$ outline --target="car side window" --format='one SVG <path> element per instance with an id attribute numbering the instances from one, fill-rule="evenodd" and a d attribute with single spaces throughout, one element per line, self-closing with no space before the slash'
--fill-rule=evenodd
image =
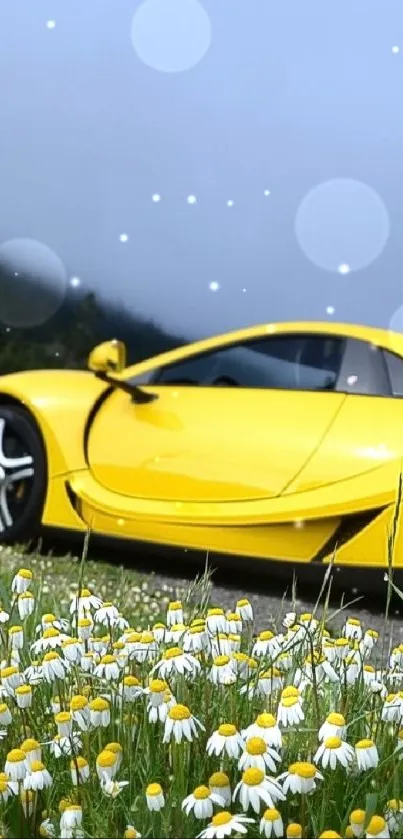
<path id="1" fill-rule="evenodd" d="M 345 340 L 339 336 L 299 334 L 273 336 L 236 345 L 218 351 L 201 354 L 172 365 L 168 365 L 158 370 L 152 383 L 160 385 L 197 386 L 206 387 L 217 386 L 298 390 L 334 390 L 342 363 Z"/>
<path id="2" fill-rule="evenodd" d="M 398 397 L 403 396 L 403 359 L 391 351 L 383 350 L 383 355 L 384 357 L 393 395 Z"/>
<path id="3" fill-rule="evenodd" d="M 341 392 L 353 394 L 360 396 L 392 396 L 383 354 L 381 348 L 362 339 L 349 338 L 347 344 L 336 389 Z"/>

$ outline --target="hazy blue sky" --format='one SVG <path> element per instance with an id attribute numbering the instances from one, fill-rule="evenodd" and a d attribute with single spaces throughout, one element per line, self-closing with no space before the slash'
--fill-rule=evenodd
<path id="1" fill-rule="evenodd" d="M 93 288 L 188 335 L 202 335 L 272 319 L 333 319 L 403 327 L 403 3 L 395 0 L 187 0 L 0 0 L 0 261 L 11 262 L 17 276 L 32 267 L 62 292 L 74 276 L 84 288 Z M 47 317 L 45 300 L 20 311 L 20 321 L 29 324 Z"/>

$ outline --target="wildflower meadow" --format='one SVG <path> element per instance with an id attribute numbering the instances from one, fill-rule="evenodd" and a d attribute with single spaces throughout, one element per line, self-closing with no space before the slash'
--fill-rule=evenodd
<path id="1" fill-rule="evenodd" d="M 122 613 L 119 599 L 106 600 L 86 580 L 85 560 L 78 568 L 76 593 L 53 612 L 48 611 L 46 595 L 28 563 L 11 574 L 0 608 L 1 665 L 0 682 L 0 837 L 200 837 L 207 839 L 230 837 L 403 837 L 403 645 L 387 650 L 377 632 L 339 609 L 336 632 L 324 590 L 321 609 L 309 614 L 285 613 L 279 625 L 255 632 L 252 603 L 242 598 L 228 611 L 209 601 L 202 584 L 197 599 L 171 600 L 155 623 L 125 594 L 126 613 Z"/>

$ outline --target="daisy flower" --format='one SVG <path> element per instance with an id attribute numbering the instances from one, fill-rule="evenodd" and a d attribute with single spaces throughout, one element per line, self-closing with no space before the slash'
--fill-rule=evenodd
<path id="1" fill-rule="evenodd" d="M 339 737 L 335 736 L 324 739 L 313 758 L 314 763 L 321 764 L 324 769 L 328 768 L 335 770 L 338 764 L 346 768 L 352 763 L 355 755 L 354 748 Z"/>
<path id="2" fill-rule="evenodd" d="M 281 761 L 280 755 L 273 749 L 268 746 L 263 738 L 259 737 L 247 738 L 245 745 L 245 749 L 238 763 L 238 768 L 243 771 L 249 768 L 259 768 L 264 772 L 269 771 L 275 773 L 277 769 L 276 763 Z"/>
<path id="3" fill-rule="evenodd" d="M 161 785 L 158 783 L 150 783 L 146 789 L 146 800 L 147 806 L 149 811 L 153 811 L 158 812 L 164 807 L 165 803 L 165 799 L 163 791 Z"/>
<path id="4" fill-rule="evenodd" d="M 95 612 L 94 617 L 94 622 L 104 626 L 113 626 L 114 620 L 116 620 L 119 614 L 119 611 L 115 605 L 111 602 L 103 602 Z"/>
<path id="5" fill-rule="evenodd" d="M 123 839 L 141 839 L 141 834 L 135 829 L 133 825 L 127 825 L 127 826 L 123 834 Z"/>
<path id="6" fill-rule="evenodd" d="M 350 813 L 349 820 L 351 828 L 353 835 L 359 839 L 363 836 L 364 832 L 364 827 L 366 819 L 366 811 L 361 809 L 356 809 Z"/>
<path id="7" fill-rule="evenodd" d="M 93 610 L 96 612 L 102 605 L 102 600 L 95 595 L 93 595 L 89 589 L 83 588 L 77 595 L 73 596 L 70 607 L 70 614 L 78 613 L 80 615 L 83 613 Z"/>
<path id="8" fill-rule="evenodd" d="M 348 618 L 344 626 L 343 631 L 344 637 L 348 640 L 356 640 L 360 641 L 363 634 L 360 620 L 350 617 L 352 618 Z"/>
<path id="9" fill-rule="evenodd" d="M 219 795 L 213 793 L 208 786 L 200 785 L 193 792 L 184 799 L 181 806 L 187 816 L 192 812 L 196 819 L 204 819 L 211 818 L 213 814 L 213 808 L 214 804 L 220 807 L 224 807 L 224 799 Z"/>
<path id="10" fill-rule="evenodd" d="M 56 713 L 54 718 L 58 731 L 58 735 L 61 737 L 70 737 L 72 733 L 72 716 L 70 712 L 66 711 L 61 711 L 58 713 Z"/>
<path id="11" fill-rule="evenodd" d="M 259 830 L 260 834 L 264 836 L 267 839 L 271 839 L 271 837 L 275 837 L 278 839 L 284 836 L 284 824 L 280 812 L 274 808 L 269 808 L 264 811 L 263 816 L 260 821 Z"/>
<path id="12" fill-rule="evenodd" d="M 262 801 L 268 808 L 274 808 L 277 801 L 284 801 L 286 797 L 283 792 L 280 785 L 276 779 L 266 776 L 262 770 L 255 768 L 250 768 L 243 772 L 241 781 L 236 785 L 233 796 L 233 802 L 238 797 L 243 810 L 246 812 L 250 806 L 258 814 L 260 811 Z"/>
<path id="13" fill-rule="evenodd" d="M 117 757 L 115 753 L 109 750 L 105 749 L 99 753 L 96 759 L 96 769 L 98 777 L 101 781 L 105 777 L 113 779 L 117 771 Z"/>
<path id="14" fill-rule="evenodd" d="M 268 746 L 275 748 L 277 751 L 282 748 L 282 736 L 281 731 L 274 716 L 269 713 L 263 713 L 258 715 L 254 723 L 253 723 L 241 732 L 244 739 L 255 737 L 260 737 L 266 742 Z"/>
<path id="15" fill-rule="evenodd" d="M 166 690 L 168 690 L 168 685 L 166 681 L 161 679 L 151 679 L 148 687 L 144 689 L 144 693 L 148 696 L 148 704 L 152 707 L 156 708 L 164 702 L 165 694 Z"/>
<path id="16" fill-rule="evenodd" d="M 183 649 L 179 647 L 172 647 L 165 652 L 162 659 L 153 666 L 151 673 L 157 672 L 159 676 L 163 679 L 170 675 L 174 674 L 195 676 L 200 669 L 200 663 L 191 653 L 185 653 Z"/>
<path id="17" fill-rule="evenodd" d="M 33 577 L 32 571 L 30 569 L 20 568 L 13 578 L 11 588 L 12 592 L 19 595 L 23 593 L 28 589 Z"/>
<path id="18" fill-rule="evenodd" d="M 301 824 L 293 822 L 288 825 L 286 829 L 286 835 L 287 839 L 302 839 L 302 828 Z"/>
<path id="19" fill-rule="evenodd" d="M 211 823 L 202 831 L 198 835 L 198 839 L 224 839 L 234 833 L 244 835 L 248 832 L 246 825 L 254 823 L 254 819 L 249 818 L 242 814 L 233 815 L 228 811 L 222 811 L 213 817 Z"/>
<path id="20" fill-rule="evenodd" d="M 205 730 L 201 722 L 191 714 L 190 710 L 185 706 L 181 704 L 175 704 L 169 711 L 165 723 L 164 734 L 163 739 L 163 743 L 168 743 L 172 738 L 177 744 L 181 743 L 184 738 L 190 742 L 198 736 L 197 726 L 202 730 Z"/>
<path id="21" fill-rule="evenodd" d="M 42 755 L 42 749 L 40 743 L 36 740 L 32 738 L 27 738 L 21 745 L 21 749 L 25 755 L 28 768 L 30 768 L 34 761 L 41 761 Z"/>
<path id="22" fill-rule="evenodd" d="M 34 596 L 31 592 L 27 590 L 19 595 L 17 601 L 17 605 L 20 619 L 23 620 L 27 617 L 32 614 L 35 608 L 35 600 Z"/>
<path id="23" fill-rule="evenodd" d="M 42 662 L 42 670 L 45 681 L 51 683 L 57 679 L 60 681 L 64 681 L 69 666 L 67 662 L 61 658 L 59 654 L 53 650 L 44 655 Z"/>
<path id="24" fill-rule="evenodd" d="M 29 770 L 24 779 L 24 789 L 33 791 L 42 790 L 48 788 L 52 785 L 52 778 L 45 766 L 41 761 L 33 761 L 30 766 Z"/>
<path id="25" fill-rule="evenodd" d="M 94 667 L 94 676 L 109 681 L 114 681 L 118 680 L 121 674 L 120 668 L 114 655 L 104 655 L 101 659 L 99 664 Z"/>
<path id="26" fill-rule="evenodd" d="M 376 767 L 379 761 L 379 757 L 377 748 L 373 740 L 369 739 L 362 739 L 355 744 L 355 753 L 359 771 L 365 771 Z"/>
<path id="27" fill-rule="evenodd" d="M 225 801 L 223 806 L 227 807 L 230 806 L 232 798 L 230 783 L 228 775 L 221 771 L 219 771 L 212 774 L 209 779 L 209 786 L 212 793 L 221 797 Z"/>
<path id="28" fill-rule="evenodd" d="M 335 712 L 331 712 L 327 717 L 325 721 L 320 728 L 318 734 L 318 739 L 321 741 L 328 739 L 330 737 L 338 737 L 343 740 L 346 735 L 346 722 L 345 718 L 342 714 Z"/>
<path id="29" fill-rule="evenodd" d="M 233 669 L 230 656 L 224 655 L 217 656 L 213 659 L 213 663 L 208 677 L 211 682 L 216 685 L 228 685 L 236 682 L 236 675 Z"/>
<path id="30" fill-rule="evenodd" d="M 179 600 L 175 601 L 171 601 L 168 606 L 167 613 L 167 617 L 166 622 L 168 627 L 175 626 L 173 625 L 184 622 L 184 616 L 182 602 Z"/>
<path id="31" fill-rule="evenodd" d="M 110 778 L 106 775 L 101 778 L 100 784 L 102 792 L 109 797 L 113 799 L 117 797 L 125 786 L 126 786 L 130 783 L 127 781 L 117 781 Z"/>
<path id="32" fill-rule="evenodd" d="M 23 781 L 28 771 L 28 766 L 25 752 L 21 749 L 16 748 L 7 753 L 5 765 L 5 772 L 11 781 Z"/>
<path id="33" fill-rule="evenodd" d="M 285 795 L 289 791 L 293 794 L 299 793 L 304 795 L 310 793 L 316 789 L 316 780 L 323 780 L 323 776 L 312 763 L 308 762 L 299 761 L 290 765 L 287 772 L 282 773 L 278 778 L 279 781 L 283 779 L 283 788 Z"/>
<path id="34" fill-rule="evenodd" d="M 82 741 L 78 732 L 74 732 L 70 737 L 61 737 L 60 735 L 56 735 L 50 743 L 50 753 L 57 759 L 74 754 L 82 748 Z"/>
<path id="35" fill-rule="evenodd" d="M 226 753 L 228 757 L 238 759 L 244 747 L 244 741 L 241 735 L 233 724 L 225 724 L 220 725 L 218 729 L 210 736 L 207 742 L 206 749 L 208 754 L 217 756 Z"/>
<path id="36" fill-rule="evenodd" d="M 23 709 L 31 707 L 32 703 L 32 690 L 31 686 L 26 684 L 22 684 L 15 689 L 15 697 L 18 707 Z"/>
<path id="37" fill-rule="evenodd" d="M 367 839 L 389 839 L 390 835 L 389 829 L 386 821 L 383 817 L 378 815 L 374 815 L 370 820 L 367 826 L 365 835 Z"/>
<path id="38" fill-rule="evenodd" d="M 70 710 L 73 720 L 81 731 L 86 731 L 90 724 L 90 710 L 88 700 L 84 695 L 76 694 L 71 697 L 70 702 Z"/>
<path id="39" fill-rule="evenodd" d="M 236 604 L 235 612 L 239 615 L 242 621 L 247 622 L 253 622 L 253 610 L 252 606 L 250 602 L 247 598 L 243 598 L 238 600 Z"/>
<path id="40" fill-rule="evenodd" d="M 197 624 L 189 627 L 183 639 L 183 646 L 184 652 L 188 652 L 196 654 L 201 652 L 206 649 L 207 643 L 205 625 Z"/>
<path id="41" fill-rule="evenodd" d="M 142 684 L 140 682 L 136 677 L 131 675 L 128 675 L 124 677 L 122 685 L 119 688 L 123 696 L 123 699 L 128 702 L 134 702 L 138 698 L 143 695 L 145 691 Z"/>
<path id="42" fill-rule="evenodd" d="M 304 713 L 302 707 L 302 699 L 299 690 L 293 686 L 285 688 L 282 692 L 281 697 L 278 707 L 277 714 L 278 723 L 284 727 L 295 726 L 299 724 L 304 718 Z"/>
<path id="43" fill-rule="evenodd" d="M 91 726 L 95 727 L 107 727 L 110 722 L 110 706 L 108 701 L 102 697 L 98 697 L 89 703 L 90 717 Z"/>
<path id="44" fill-rule="evenodd" d="M 392 799 L 387 802 L 385 813 L 385 817 L 389 829 L 392 833 L 401 831 L 403 823 L 403 800 Z"/>
<path id="45" fill-rule="evenodd" d="M 207 613 L 206 622 L 206 626 L 208 630 L 211 635 L 217 635 L 221 633 L 226 634 L 227 624 L 225 614 L 223 609 L 218 607 L 214 607 L 209 609 Z"/>
<path id="46" fill-rule="evenodd" d="M 62 812 L 60 820 L 60 835 L 61 839 L 75 839 L 83 836 L 82 823 L 82 819 L 83 815 L 81 806 L 77 804 L 69 804 Z"/>
<path id="47" fill-rule="evenodd" d="M 282 651 L 277 637 L 271 630 L 265 630 L 260 633 L 253 646 L 252 651 L 252 655 L 258 657 L 266 656 L 274 658 Z"/>
<path id="48" fill-rule="evenodd" d="M 72 782 L 73 786 L 78 786 L 79 784 L 84 783 L 88 781 L 90 777 L 90 768 L 88 762 L 83 756 L 78 756 L 70 761 L 70 770 Z"/>
<path id="49" fill-rule="evenodd" d="M 8 622 L 10 616 L 9 613 L 6 612 L 2 606 L 1 602 L 0 604 L 0 624 L 7 623 L 7 620 Z"/>
<path id="50" fill-rule="evenodd" d="M 229 634 L 240 634 L 242 631 L 242 620 L 238 612 L 229 612 L 229 610 L 226 614 L 226 632 Z"/>
<path id="51" fill-rule="evenodd" d="M 12 722 L 12 715 L 6 703 L 1 703 L 0 706 L 0 725 L 3 726 L 9 726 Z"/>
<path id="52" fill-rule="evenodd" d="M 167 630 L 166 639 L 167 643 L 178 644 L 183 643 L 184 637 L 186 635 L 188 628 L 185 624 L 181 623 L 177 623 L 179 624 L 174 624 L 171 628 Z"/>

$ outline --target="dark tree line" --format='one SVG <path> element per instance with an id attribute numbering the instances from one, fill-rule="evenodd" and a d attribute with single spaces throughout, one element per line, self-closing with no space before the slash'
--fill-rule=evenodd
<path id="1" fill-rule="evenodd" d="M 0 375 L 21 370 L 48 368 L 85 368 L 90 350 L 99 342 L 113 338 L 117 338 L 126 342 L 129 363 L 133 363 L 185 343 L 184 338 L 167 333 L 155 323 L 132 314 L 123 309 L 100 301 L 93 292 L 78 296 L 76 292 L 71 297 L 66 299 L 55 315 L 41 326 L 23 329 L 7 329 L 6 325 L 0 326 Z"/>

